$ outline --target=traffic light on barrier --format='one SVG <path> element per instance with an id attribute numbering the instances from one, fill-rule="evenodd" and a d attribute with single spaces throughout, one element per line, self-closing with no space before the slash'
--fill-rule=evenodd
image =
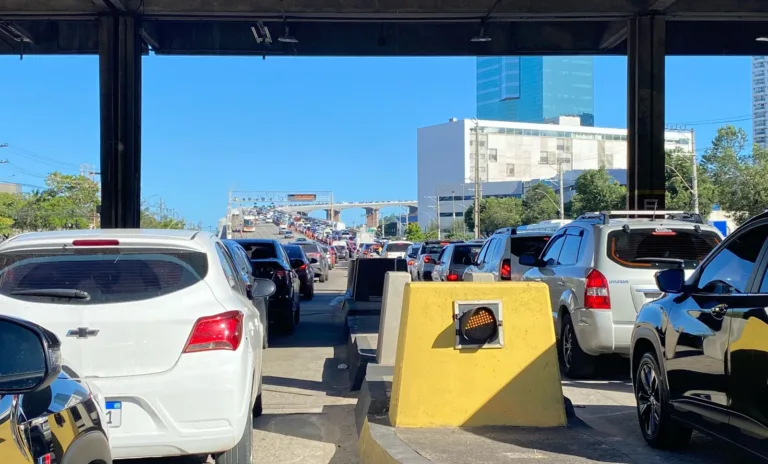
<path id="1" fill-rule="evenodd" d="M 456 333 L 455 349 L 477 348 L 499 348 L 503 347 L 502 301 L 498 300 L 489 301 L 454 301 L 454 317 Z"/>

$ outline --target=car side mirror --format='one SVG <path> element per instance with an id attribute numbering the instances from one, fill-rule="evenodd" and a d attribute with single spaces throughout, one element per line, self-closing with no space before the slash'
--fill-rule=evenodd
<path id="1" fill-rule="evenodd" d="M 319 261 L 315 258 L 311 258 L 310 261 L 311 264 L 317 264 Z"/>
<path id="2" fill-rule="evenodd" d="M 533 254 L 522 254 L 519 259 L 519 264 L 524 266 L 533 267 L 543 267 L 544 263 L 539 257 Z"/>
<path id="3" fill-rule="evenodd" d="M 293 269 L 297 269 L 302 268 L 300 267 L 304 265 L 304 261 L 301 259 L 292 259 L 290 262 L 291 266 Z"/>
<path id="4" fill-rule="evenodd" d="M 671 269 L 667 269 L 656 273 L 655 278 L 659 290 L 665 293 L 676 294 L 682 293 L 685 285 L 685 279 L 684 270 L 679 268 L 675 268 Z"/>
<path id="5" fill-rule="evenodd" d="M 3 346 L 2 352 L 7 354 L 0 357 L 0 395 L 8 395 L 31 393 L 47 387 L 61 372 L 61 356 L 60 352 L 61 342 L 53 333 L 33 323 L 5 316 L 0 316 L 0 346 Z"/>
<path id="6" fill-rule="evenodd" d="M 255 278 L 252 291 L 252 297 L 268 297 L 274 294 L 276 290 L 276 284 L 271 280 L 260 278 Z"/>

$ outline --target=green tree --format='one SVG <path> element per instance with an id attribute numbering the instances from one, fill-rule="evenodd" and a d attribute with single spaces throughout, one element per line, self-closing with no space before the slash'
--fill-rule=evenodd
<path id="1" fill-rule="evenodd" d="M 602 167 L 596 170 L 585 170 L 578 178 L 575 185 L 575 193 L 571 200 L 571 209 L 574 216 L 580 215 L 586 212 L 596 212 L 600 211 L 622 209 L 626 208 L 626 188 L 622 186 L 610 176 L 605 168 Z"/>
<path id="2" fill-rule="evenodd" d="M 740 223 L 750 217 L 763 211 L 768 204 L 768 151 L 756 145 L 752 146 L 751 151 L 747 151 L 748 143 L 746 132 L 742 129 L 729 125 L 719 129 L 710 147 L 705 150 L 701 163 L 703 174 L 708 177 L 714 188 L 714 201 L 720 204 L 722 209 L 729 212 L 735 222 Z"/>
<path id="3" fill-rule="evenodd" d="M 515 227 L 522 224 L 523 210 L 523 204 L 521 200 L 517 198 L 486 198 L 481 201 L 479 210 L 480 230 L 481 235 L 490 235 L 496 230 L 503 227 Z M 471 205 L 465 212 L 464 218 L 468 231 L 474 231 L 474 205 Z"/>
<path id="4" fill-rule="evenodd" d="M 140 221 L 141 228 L 152 229 L 187 229 L 187 224 L 185 220 L 177 217 L 176 215 L 163 208 L 156 206 L 149 206 L 142 209 Z"/>
<path id="5" fill-rule="evenodd" d="M 551 187 L 543 183 L 537 183 L 526 190 L 524 197 L 522 201 L 523 213 L 522 220 L 523 224 L 531 224 L 545 220 L 553 219 L 559 216 L 559 198 Z"/>
<path id="6" fill-rule="evenodd" d="M 693 170 L 691 154 L 680 150 L 671 151 L 666 151 L 666 169 L 665 173 L 666 197 L 666 210 L 677 210 L 690 211 L 694 210 L 692 190 L 693 186 Z M 704 168 L 700 165 L 698 172 L 699 211 L 706 217 L 711 212 L 715 196 L 715 188 Z"/>
<path id="7" fill-rule="evenodd" d="M 420 227 L 418 223 L 412 222 L 407 225 L 405 233 L 407 241 L 416 242 L 420 242 L 424 240 L 424 234 Z"/>

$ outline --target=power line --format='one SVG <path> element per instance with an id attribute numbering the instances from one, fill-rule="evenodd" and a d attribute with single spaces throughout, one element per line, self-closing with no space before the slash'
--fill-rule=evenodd
<path id="1" fill-rule="evenodd" d="M 745 116 L 737 116 L 726 118 L 692 121 L 686 122 L 670 123 L 667 125 L 684 126 L 708 125 L 717 124 L 722 124 L 736 122 L 743 122 L 752 120 L 753 118 L 750 114 Z"/>

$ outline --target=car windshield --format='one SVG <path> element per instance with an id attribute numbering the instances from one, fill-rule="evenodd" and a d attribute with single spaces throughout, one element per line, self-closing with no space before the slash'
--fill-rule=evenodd
<path id="1" fill-rule="evenodd" d="M 426 254 L 435 255 L 439 254 L 446 245 L 442 244 L 427 244 L 422 246 L 419 253 L 422 255 Z"/>
<path id="2" fill-rule="evenodd" d="M 547 235 L 543 236 L 533 236 L 517 235 L 511 237 L 510 244 L 510 253 L 515 256 L 519 257 L 525 254 L 530 254 L 535 256 L 539 256 L 548 243 L 550 236 Z"/>
<path id="3" fill-rule="evenodd" d="M 682 261 L 684 269 L 695 269 L 720 241 L 720 237 L 716 233 L 709 231 L 697 232 L 693 229 L 659 228 L 638 228 L 632 227 L 629 233 L 622 231 L 613 231 L 608 234 L 606 253 L 612 261 L 625 267 L 644 269 L 655 269 L 672 267 L 678 264 L 667 260 L 678 260 Z"/>
<path id="4" fill-rule="evenodd" d="M 131 247 L 127 248 L 91 249 L 59 251 L 49 249 L 0 253 L 0 294 L 12 298 L 62 304 L 101 304 L 137 301 L 160 297 L 189 287 L 203 280 L 208 273 L 208 260 L 205 253 L 195 251 Z"/>

